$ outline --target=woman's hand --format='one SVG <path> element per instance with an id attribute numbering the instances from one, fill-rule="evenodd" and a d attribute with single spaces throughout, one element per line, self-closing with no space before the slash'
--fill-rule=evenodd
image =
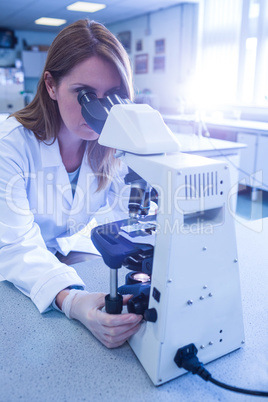
<path id="1" fill-rule="evenodd" d="M 120 346 L 132 335 L 137 332 L 140 327 L 140 323 L 143 317 L 140 315 L 126 313 L 122 314 L 114 315 L 101 311 L 105 304 L 105 294 L 101 293 L 89 293 L 85 291 L 78 291 L 75 295 L 71 303 L 69 314 L 70 317 L 79 321 L 87 328 L 91 331 L 94 336 L 104 344 L 107 348 L 114 348 Z M 125 305 L 132 296 L 128 295 L 123 297 L 123 304 Z"/>

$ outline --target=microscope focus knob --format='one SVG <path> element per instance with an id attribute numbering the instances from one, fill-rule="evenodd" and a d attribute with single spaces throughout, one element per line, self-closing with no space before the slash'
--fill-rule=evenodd
<path id="1" fill-rule="evenodd" d="M 109 295 L 111 294 L 107 294 L 105 297 L 105 309 L 107 313 L 112 314 L 121 314 L 123 307 L 123 296 L 120 294 L 116 294 L 118 295 L 114 298 Z"/>
<path id="2" fill-rule="evenodd" d="M 147 321 L 152 322 L 156 322 L 157 320 L 157 310 L 155 308 L 152 308 L 145 310 L 144 315 L 144 319 Z"/>

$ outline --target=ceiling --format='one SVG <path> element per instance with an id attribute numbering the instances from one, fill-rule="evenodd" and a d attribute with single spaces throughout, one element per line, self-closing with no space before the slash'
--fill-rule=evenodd
<path id="1" fill-rule="evenodd" d="M 104 3 L 108 6 L 104 9 L 94 13 L 85 13 L 66 10 L 66 6 L 71 4 L 77 0 L 0 0 L 0 27 L 16 30 L 20 30 L 50 32 L 58 32 L 65 26 L 76 20 L 83 18 L 88 18 L 93 19 L 106 25 L 139 16 L 140 15 L 166 8 L 187 1 L 179 0 L 91 0 L 91 2 L 100 3 Z M 50 17 L 66 19 L 67 23 L 59 27 L 50 27 L 37 25 L 33 22 L 40 17 Z M 188 2 L 197 2 L 197 0 L 188 0 Z"/>

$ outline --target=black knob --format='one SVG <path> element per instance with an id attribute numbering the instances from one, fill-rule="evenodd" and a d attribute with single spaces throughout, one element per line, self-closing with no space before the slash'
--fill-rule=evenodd
<path id="1" fill-rule="evenodd" d="M 121 294 L 117 294 L 117 297 L 115 298 L 111 298 L 109 293 L 105 297 L 105 309 L 107 313 L 112 314 L 121 314 L 123 306 L 123 298 Z"/>
<path id="2" fill-rule="evenodd" d="M 157 310 L 155 308 L 152 308 L 145 310 L 144 315 L 144 319 L 147 321 L 152 322 L 156 322 L 157 320 Z"/>
<path id="3" fill-rule="evenodd" d="M 145 295 L 143 292 L 137 296 L 133 297 L 129 300 L 128 299 L 127 305 L 128 311 L 129 313 L 133 313 L 143 315 L 145 310 L 148 308 L 149 295 Z"/>

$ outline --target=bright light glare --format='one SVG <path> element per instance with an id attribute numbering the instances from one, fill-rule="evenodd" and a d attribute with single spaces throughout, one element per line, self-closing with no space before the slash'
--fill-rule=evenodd
<path id="1" fill-rule="evenodd" d="M 203 51 L 203 57 L 198 66 L 194 79 L 192 80 L 188 90 L 189 102 L 193 102 L 200 110 L 204 109 L 213 108 L 217 105 L 230 104 L 234 103 L 236 98 L 238 59 L 236 56 L 236 48 L 233 44 L 221 46 L 214 45 L 209 47 Z"/>
<path id="2" fill-rule="evenodd" d="M 105 8 L 107 6 L 104 4 L 100 4 L 87 2 L 83 2 L 77 1 L 79 2 L 76 2 L 67 6 L 67 9 L 73 11 L 88 12 L 92 13 L 100 10 Z"/>
<path id="3" fill-rule="evenodd" d="M 252 19 L 258 18 L 259 17 L 260 5 L 257 3 L 252 3 L 250 6 L 249 14 L 249 18 Z"/>
<path id="4" fill-rule="evenodd" d="M 248 37 L 246 40 L 246 49 L 249 50 L 256 51 L 257 45 L 257 37 Z"/>
<path id="5" fill-rule="evenodd" d="M 244 103 L 251 103 L 253 98 L 254 92 L 255 67 L 256 56 L 257 48 L 257 37 L 248 37 L 246 40 L 246 50 L 244 66 L 244 77 L 242 93 L 242 98 Z"/>
<path id="6" fill-rule="evenodd" d="M 55 26 L 59 26 L 65 24 L 67 21 L 64 19 L 49 18 L 43 17 L 36 20 L 35 19 L 35 24 L 42 25 Z"/>

